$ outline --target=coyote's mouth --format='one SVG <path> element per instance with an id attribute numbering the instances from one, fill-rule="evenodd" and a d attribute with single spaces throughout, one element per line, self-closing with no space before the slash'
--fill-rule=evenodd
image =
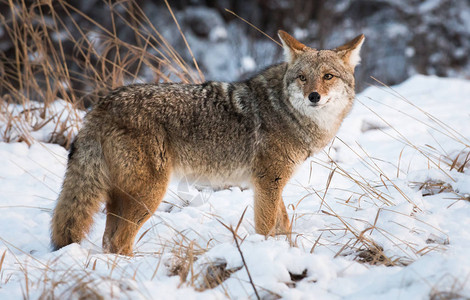
<path id="1" fill-rule="evenodd" d="M 327 99 L 329 100 L 325 100 L 327 101 L 323 103 L 310 103 L 309 106 L 316 108 L 321 108 L 325 106 L 325 105 L 329 103 L 330 99 Z"/>

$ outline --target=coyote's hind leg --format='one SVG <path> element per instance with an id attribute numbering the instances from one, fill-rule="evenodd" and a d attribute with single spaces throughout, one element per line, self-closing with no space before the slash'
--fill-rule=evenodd
<path id="1" fill-rule="evenodd" d="M 103 248 L 108 252 L 126 255 L 132 255 L 135 237 L 142 226 L 152 215 L 158 207 L 166 191 L 168 180 L 162 176 L 160 182 L 152 184 L 152 187 L 147 187 L 140 190 L 139 193 L 131 194 L 117 187 L 112 190 L 107 205 L 107 214 L 106 227 L 103 239 Z"/>
<path id="2" fill-rule="evenodd" d="M 103 238 L 103 246 L 105 251 L 132 256 L 134 240 L 139 230 L 157 209 L 166 191 L 170 178 L 171 169 L 169 156 L 162 138 L 143 136 L 124 134 L 112 140 L 109 140 L 105 146 L 108 164 L 110 166 L 111 184 L 107 205 L 107 216 L 105 232 Z"/>

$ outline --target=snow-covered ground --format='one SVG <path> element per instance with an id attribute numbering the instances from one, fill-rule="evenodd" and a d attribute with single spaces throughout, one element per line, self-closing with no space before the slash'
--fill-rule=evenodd
<path id="1" fill-rule="evenodd" d="M 94 228 L 86 241 L 51 252 L 49 246 L 49 222 L 64 173 L 67 151 L 56 144 L 36 143 L 29 147 L 24 143 L 0 143 L 0 299 L 38 298 L 65 299 L 73 297 L 77 299 L 119 298 L 130 299 L 189 299 L 256 298 L 256 294 L 265 299 L 421 299 L 442 296 L 452 299 L 470 297 L 470 168 L 460 168 L 470 149 L 470 81 L 420 76 L 415 76 L 393 88 L 372 87 L 359 94 L 354 109 L 346 120 L 332 145 L 305 163 L 286 187 L 283 197 L 293 222 L 293 235 L 265 238 L 254 233 L 252 191 L 235 187 L 215 192 L 205 188 L 200 191 L 183 179 L 173 180 L 164 203 L 139 233 L 135 246 L 135 256 L 131 258 L 101 253 L 101 241 L 105 218 L 103 211 L 97 215 Z M 233 234 L 223 225 L 236 227 L 241 219 L 237 234 L 238 250 Z M 219 285 L 209 290 L 217 282 L 216 273 L 225 280 Z"/>

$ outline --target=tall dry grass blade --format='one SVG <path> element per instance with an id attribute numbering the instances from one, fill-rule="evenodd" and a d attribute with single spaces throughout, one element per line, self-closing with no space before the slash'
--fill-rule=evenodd
<path id="1" fill-rule="evenodd" d="M 275 40 L 271 37 L 256 26 L 245 19 L 239 16 L 239 15 L 232 11 L 226 8 L 225 11 L 226 11 L 238 18 L 249 25 L 256 30 L 268 38 L 275 43 L 281 47 L 282 47 L 282 44 Z"/>
<path id="2" fill-rule="evenodd" d="M 199 78 L 203 81 L 204 81 L 204 77 L 200 69 L 192 51 L 190 46 L 189 45 L 183 32 L 182 31 L 180 26 L 169 4 L 167 0 L 164 0 L 167 7 L 176 25 L 191 56 L 194 64 L 198 72 L 199 76 Z"/>
<path id="3" fill-rule="evenodd" d="M 311 254 L 313 254 L 315 249 L 319 242 L 319 241 L 321 238 L 323 234 L 323 233 L 324 232 L 320 233 L 319 237 L 316 239 L 310 251 Z"/>
<path id="4" fill-rule="evenodd" d="M 245 214 L 248 208 L 248 206 L 246 206 L 239 220 L 235 229 L 235 233 L 237 233 L 240 226 L 243 220 Z"/>
<path id="5" fill-rule="evenodd" d="M 6 254 L 7 250 L 6 249 L 3 253 L 1 258 L 0 259 L 0 274 L 2 271 L 2 269 Z"/>

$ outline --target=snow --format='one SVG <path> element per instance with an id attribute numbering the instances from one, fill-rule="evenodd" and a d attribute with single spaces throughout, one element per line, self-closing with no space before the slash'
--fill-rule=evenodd
<path id="1" fill-rule="evenodd" d="M 418 8 L 421 13 L 427 13 L 436 8 L 441 4 L 441 1 L 439 0 L 428 0 L 419 5 L 419 8 Z"/>
<path id="2" fill-rule="evenodd" d="M 468 153 L 470 116 L 470 81 L 417 75 L 392 88 L 378 86 L 369 88 L 357 96 L 357 102 L 331 145 L 302 165 L 282 194 L 293 225 L 293 235 L 264 238 L 254 233 L 252 191 L 236 187 L 214 191 L 196 186 L 184 179 L 174 179 L 159 209 L 141 230 L 135 244 L 135 256 L 131 258 L 102 253 L 101 241 L 106 214 L 99 212 L 93 230 L 85 241 L 51 252 L 49 246 L 49 223 L 65 169 L 67 152 L 62 146 L 37 141 L 29 147 L 24 143 L 0 143 L 0 193 L 2 197 L 0 227 L 0 299 L 52 297 L 57 298 L 89 298 L 97 293 L 107 299 L 192 299 L 255 298 L 248 271 L 259 295 L 266 298 L 307 299 L 424 299 L 436 294 L 470 296 L 470 200 L 470 176 L 469 167 L 459 172 L 458 167 L 450 168 L 455 158 L 461 165 Z M 204 279 L 209 267 L 223 265 L 231 272 L 220 286 L 204 290 Z M 395 265 L 362 263 L 360 253 L 367 249 L 374 249 L 374 245 L 383 249 L 383 253 Z M 48 124 L 35 133 L 34 137 L 40 141 L 47 141 L 53 126 Z M 245 208 L 245 214 L 237 231 L 239 250 L 228 227 L 237 228 Z M 64 103 L 57 102 L 52 108 L 63 112 Z M 302 279 L 293 283 L 291 274 L 299 275 Z M 186 272 L 181 272 L 181 266 L 190 266 Z M 63 115 L 63 123 L 71 118 Z"/>
<path id="3" fill-rule="evenodd" d="M 256 63 L 254 59 L 252 57 L 248 56 L 244 56 L 241 60 L 241 67 L 243 71 L 247 72 L 251 72 L 255 71 L 256 67 Z"/>
<path id="4" fill-rule="evenodd" d="M 209 37 L 212 42 L 216 42 L 221 40 L 225 40 L 227 38 L 228 34 L 225 28 L 221 26 L 216 26 L 215 28 L 211 29 L 209 36 Z"/>

